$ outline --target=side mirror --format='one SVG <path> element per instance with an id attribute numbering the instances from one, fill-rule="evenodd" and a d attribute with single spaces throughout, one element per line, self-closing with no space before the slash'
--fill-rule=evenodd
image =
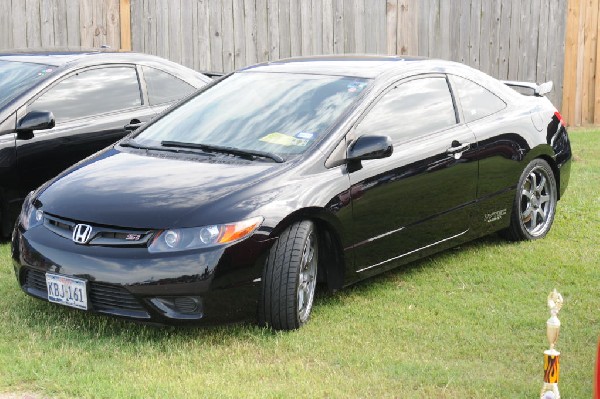
<path id="1" fill-rule="evenodd" d="M 55 124 L 55 119 L 53 113 L 49 111 L 31 111 L 21 118 L 17 123 L 16 131 L 25 133 L 26 132 L 31 132 L 34 130 L 43 130 L 50 129 L 54 128 Z"/>
<path id="2" fill-rule="evenodd" d="M 387 158 L 391 156 L 393 152 L 393 147 L 391 138 L 388 136 L 374 136 L 366 135 L 360 137 L 353 143 L 351 145 L 347 152 L 346 161 L 356 161 Z"/>

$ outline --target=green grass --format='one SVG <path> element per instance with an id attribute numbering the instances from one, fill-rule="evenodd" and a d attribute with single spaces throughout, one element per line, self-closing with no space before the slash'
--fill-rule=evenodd
<path id="1" fill-rule="evenodd" d="M 316 302 L 312 321 L 298 332 L 276 333 L 245 324 L 205 328 L 153 328 L 54 306 L 24 295 L 16 285 L 7 244 L 0 246 L 0 392 L 33 392 L 45 397 L 97 397 L 101 398 L 160 397 L 282 397 L 529 398 L 538 396 L 542 381 L 542 353 L 548 347 L 544 326 L 549 315 L 546 305 L 547 292 L 556 287 L 566 299 L 560 315 L 562 328 L 557 347 L 562 353 L 560 387 L 563 398 L 591 397 L 595 354 L 600 324 L 600 249 L 600 131 L 572 131 L 571 136 L 576 157 L 569 189 L 559 205 L 555 225 L 546 239 L 527 243 L 508 243 L 494 235 L 374 278 L 333 295 L 321 295 Z"/>

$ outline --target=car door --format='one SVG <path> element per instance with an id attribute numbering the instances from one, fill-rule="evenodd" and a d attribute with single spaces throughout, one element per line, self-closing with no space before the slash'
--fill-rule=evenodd
<path id="1" fill-rule="evenodd" d="M 35 187 L 80 160 L 115 142 L 128 132 L 123 127 L 134 119 L 144 122 L 151 119 L 154 111 L 144 103 L 135 66 L 131 65 L 115 65 L 111 66 L 96 67 L 80 70 L 65 77 L 30 102 L 17 116 L 21 117 L 32 110 L 53 112 L 56 119 L 56 126 L 52 129 L 35 131 L 31 134 L 19 135 L 17 139 L 17 161 L 19 177 L 24 184 Z"/>
<path id="2" fill-rule="evenodd" d="M 353 248 L 356 271 L 368 275 L 382 270 L 388 262 L 455 239 L 466 233 L 469 228 L 469 205 L 473 203 L 476 195 L 478 167 L 477 162 L 470 159 L 469 154 L 477 147 L 473 133 L 463 124 L 458 123 L 456 110 L 446 77 L 442 75 L 428 75 L 402 81 L 383 94 L 350 134 L 351 139 L 366 135 L 387 135 L 391 137 L 394 147 L 393 156 L 383 159 L 363 161 L 359 170 L 349 169 L 354 224 L 353 229 Z"/>

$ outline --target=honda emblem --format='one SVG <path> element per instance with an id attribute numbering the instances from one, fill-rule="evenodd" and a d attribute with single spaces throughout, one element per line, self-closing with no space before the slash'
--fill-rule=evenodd
<path id="1" fill-rule="evenodd" d="M 92 228 L 90 225 L 82 224 L 77 224 L 74 228 L 73 230 L 72 239 L 75 243 L 82 244 L 86 244 L 89 240 L 91 238 Z"/>

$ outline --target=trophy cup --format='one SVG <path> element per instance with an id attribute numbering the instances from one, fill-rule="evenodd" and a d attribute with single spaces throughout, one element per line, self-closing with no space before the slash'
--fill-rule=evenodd
<path id="1" fill-rule="evenodd" d="M 549 350 L 544 351 L 544 383 L 541 392 L 540 399 L 560 399 L 559 388 L 558 390 L 559 373 L 560 369 L 559 365 L 560 353 L 555 348 L 559 333 L 560 327 L 560 321 L 557 316 L 563 304 L 563 297 L 554 289 L 549 295 L 547 301 L 551 316 L 547 322 L 547 336 L 550 346 Z"/>

